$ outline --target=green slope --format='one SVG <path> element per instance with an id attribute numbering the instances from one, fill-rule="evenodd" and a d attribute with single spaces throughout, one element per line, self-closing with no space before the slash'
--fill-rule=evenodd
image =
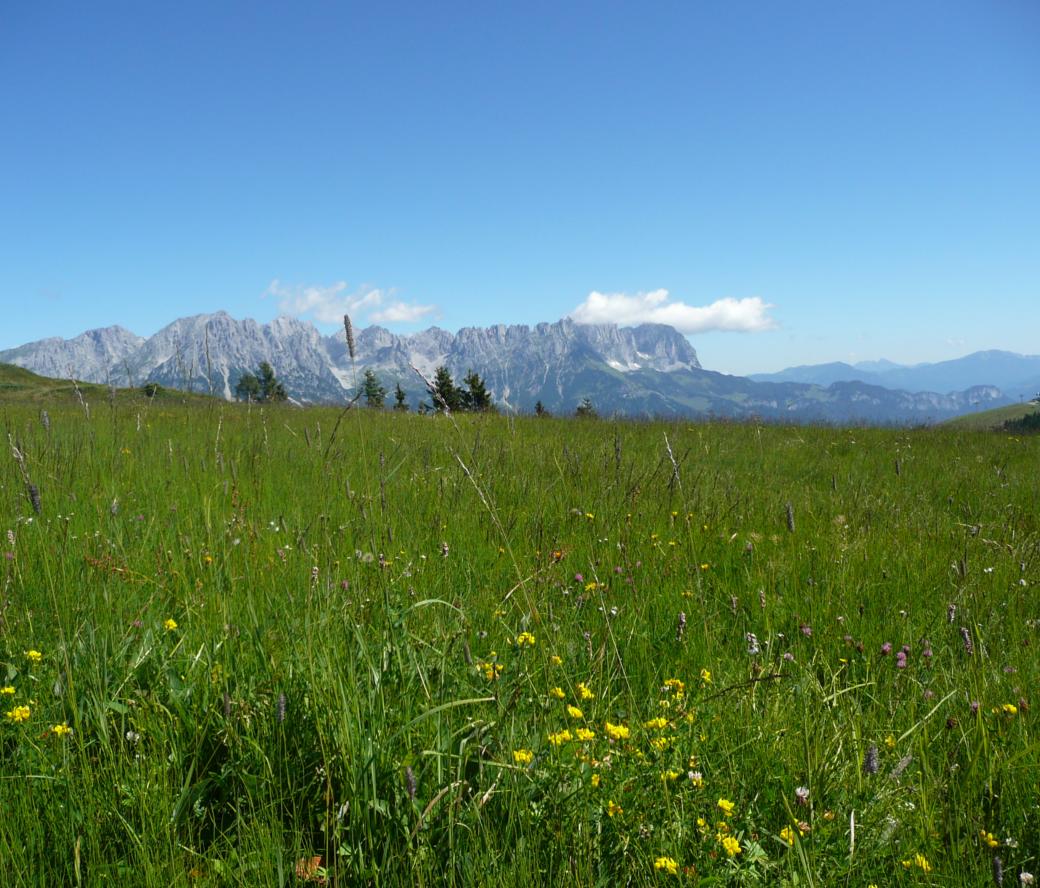
<path id="1" fill-rule="evenodd" d="M 84 399 L 90 404 L 106 402 L 110 396 L 110 390 L 108 386 L 82 382 L 75 384 L 69 379 L 58 379 L 41 376 L 15 365 L 0 363 L 0 402 L 43 402 L 74 403 L 78 401 L 76 390 L 77 385 Z M 209 396 L 195 393 L 188 393 L 156 386 L 154 394 L 154 401 L 175 402 L 195 401 L 204 402 L 211 400 Z M 146 402 L 150 400 L 141 389 L 115 388 L 115 398 L 121 403 Z"/>
<path id="2" fill-rule="evenodd" d="M 1001 428 L 1005 422 L 1019 419 L 1029 414 L 1040 410 L 1040 406 L 1033 402 L 1026 402 L 992 409 L 958 417 L 945 421 L 942 425 L 956 428 L 985 430 Z"/>

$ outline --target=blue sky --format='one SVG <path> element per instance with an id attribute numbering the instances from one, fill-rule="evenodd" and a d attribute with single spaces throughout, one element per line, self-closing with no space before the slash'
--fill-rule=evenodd
<path id="1" fill-rule="evenodd" d="M 744 373 L 828 360 L 939 360 L 986 347 L 1040 353 L 1040 5 L 1033 0 L 896 2 L 471 3 L 19 3 L 0 2 L 0 348 L 116 323 L 147 336 L 178 316 L 220 309 L 265 321 L 285 311 L 320 322 L 349 308 L 360 326 L 378 319 L 398 331 L 559 319 L 664 319 L 687 331 L 707 368 Z"/>

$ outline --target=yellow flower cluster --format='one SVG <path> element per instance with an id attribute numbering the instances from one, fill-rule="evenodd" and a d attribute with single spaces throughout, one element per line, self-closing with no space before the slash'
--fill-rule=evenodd
<path id="1" fill-rule="evenodd" d="M 903 860 L 902 864 L 905 869 L 910 869 L 914 867 L 919 868 L 923 873 L 928 873 L 932 871 L 932 867 L 925 856 L 920 853 L 916 853 L 912 859 Z"/>
<path id="2" fill-rule="evenodd" d="M 739 841 L 735 838 L 729 835 L 721 836 L 720 834 L 719 839 L 722 846 L 728 857 L 732 858 L 742 852 Z"/>
<path id="3" fill-rule="evenodd" d="M 795 831 L 789 826 L 785 826 L 780 833 L 780 838 L 790 846 L 794 846 L 795 836 Z"/>
<path id="4" fill-rule="evenodd" d="M 732 815 L 735 808 L 735 803 L 727 799 L 719 797 L 717 804 L 717 807 L 722 813 L 724 817 L 729 817 Z"/>
<path id="5" fill-rule="evenodd" d="M 578 719 L 583 718 L 583 713 L 581 709 L 573 705 L 569 704 L 566 708 L 568 715 L 573 718 Z"/>
<path id="6" fill-rule="evenodd" d="M 168 631 L 173 631 L 177 629 L 178 625 L 176 621 L 172 618 L 167 618 L 163 624 L 164 628 Z"/>
<path id="7" fill-rule="evenodd" d="M 712 674 L 707 668 L 702 668 L 700 672 L 700 676 L 701 680 L 704 685 L 708 685 L 712 683 Z"/>
<path id="8" fill-rule="evenodd" d="M 647 721 L 643 723 L 644 728 L 660 730 L 668 726 L 668 720 L 660 716 Z"/>
<path id="9" fill-rule="evenodd" d="M 34 649 L 32 649 L 24 652 L 27 660 L 31 663 L 39 663 L 42 659 L 42 653 Z"/>
<path id="10" fill-rule="evenodd" d="M 59 737 L 64 737 L 69 735 L 72 733 L 72 729 L 65 723 L 54 725 L 51 729 L 51 733 Z"/>
<path id="11" fill-rule="evenodd" d="M 552 688 L 549 692 L 550 696 L 560 700 L 565 699 L 566 694 L 559 686 Z"/>
<path id="12" fill-rule="evenodd" d="M 0 695 L 15 695 L 15 688 L 12 686 L 5 686 L 0 689 Z"/>
<path id="13" fill-rule="evenodd" d="M 526 646 L 533 647 L 536 642 L 535 636 L 531 633 L 526 631 L 519 634 L 516 639 L 516 644 L 520 649 Z"/>
<path id="14" fill-rule="evenodd" d="M 665 681 L 663 687 L 664 690 L 673 694 L 677 697 L 682 697 L 685 693 L 685 685 L 683 681 L 677 678 L 670 678 Z"/>
<path id="15" fill-rule="evenodd" d="M 574 739 L 569 729 L 565 729 L 548 735 L 548 741 L 554 746 L 559 746 Z"/>
<path id="16" fill-rule="evenodd" d="M 629 738 L 630 734 L 630 729 L 624 725 L 617 725 L 606 721 L 604 729 L 609 738 L 616 741 Z"/>
<path id="17" fill-rule="evenodd" d="M 588 688 L 586 684 L 582 682 L 577 685 L 577 691 L 579 699 L 584 700 L 590 700 L 595 698 L 595 694 Z"/>
<path id="18" fill-rule="evenodd" d="M 654 866 L 655 871 L 662 871 L 670 875 L 678 875 L 678 863 L 672 858 L 666 856 L 662 856 L 655 859 Z"/>
<path id="19" fill-rule="evenodd" d="M 578 728 L 576 732 L 577 740 L 585 742 L 595 739 L 595 732 L 586 728 Z"/>
<path id="20" fill-rule="evenodd" d="M 7 712 L 6 717 L 13 722 L 18 723 L 27 721 L 31 715 L 30 707 L 26 705 L 15 706 L 15 707 Z"/>
<path id="21" fill-rule="evenodd" d="M 994 834 L 983 829 L 980 831 L 980 835 L 982 842 L 991 848 L 999 847 L 1000 842 L 995 838 Z"/>
<path id="22" fill-rule="evenodd" d="M 607 810 L 608 816 L 612 818 L 623 813 L 623 808 L 611 799 L 608 802 Z"/>
<path id="23" fill-rule="evenodd" d="M 514 763 L 525 765 L 532 763 L 533 758 L 533 751 L 526 749 L 518 749 L 513 752 Z"/>

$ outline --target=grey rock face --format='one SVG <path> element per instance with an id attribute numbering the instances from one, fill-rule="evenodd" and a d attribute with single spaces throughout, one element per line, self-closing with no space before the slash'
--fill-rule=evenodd
<path id="1" fill-rule="evenodd" d="M 178 319 L 146 340 L 118 327 L 90 331 L 71 340 L 47 339 L 0 353 L 0 359 L 46 375 L 135 386 L 148 382 L 230 398 L 241 375 L 268 361 L 292 398 L 304 402 L 342 403 L 355 392 L 356 381 L 365 369 L 373 370 L 389 390 L 400 383 L 412 407 L 429 397 L 413 366 L 430 377 L 438 366 L 445 364 L 459 384 L 470 369 L 480 373 L 497 404 L 504 410 L 531 411 L 539 400 L 549 411 L 570 414 L 586 396 L 603 415 L 755 417 L 805 421 L 928 422 L 1009 402 L 998 388 L 984 385 L 948 394 L 896 391 L 863 381 L 837 382 L 825 386 L 789 381 L 758 381 L 704 371 L 687 339 L 670 326 L 648 324 L 626 329 L 610 325 L 580 325 L 567 318 L 553 323 L 463 328 L 455 334 L 435 327 L 404 337 L 377 326 L 355 331 L 356 359 L 351 361 L 342 332 L 323 337 L 312 325 L 285 316 L 265 325 L 219 312 Z"/>

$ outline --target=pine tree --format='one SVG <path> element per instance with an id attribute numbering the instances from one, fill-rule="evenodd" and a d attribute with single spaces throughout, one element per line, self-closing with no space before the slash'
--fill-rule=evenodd
<path id="1" fill-rule="evenodd" d="M 452 412 L 460 411 L 463 406 L 461 392 L 456 386 L 450 373 L 446 367 L 442 365 L 436 369 L 430 393 L 434 401 L 434 405 L 438 412 L 442 412 L 446 409 Z"/>
<path id="2" fill-rule="evenodd" d="M 536 416 L 544 418 L 551 416 L 550 412 L 545 408 L 542 402 L 538 400 L 535 406 L 535 412 Z"/>
<path id="3" fill-rule="evenodd" d="M 260 399 L 260 385 L 259 381 L 255 375 L 247 372 L 240 377 L 235 387 L 235 393 L 238 398 L 245 401 L 255 401 Z"/>
<path id="4" fill-rule="evenodd" d="M 393 409 L 400 412 L 406 412 L 409 410 L 406 399 L 406 395 L 399 382 L 396 386 L 394 394 L 395 402 Z"/>
<path id="5" fill-rule="evenodd" d="M 576 409 L 575 414 L 577 417 L 586 418 L 595 418 L 597 414 L 590 398 L 585 397 Z"/>
<path id="6" fill-rule="evenodd" d="M 495 409 L 490 393 L 487 390 L 484 382 L 476 371 L 470 370 L 464 380 L 466 388 L 461 391 L 463 409 L 478 412 L 491 412 Z"/>
<path id="7" fill-rule="evenodd" d="M 287 399 L 287 393 L 282 383 L 276 379 L 273 368 L 268 362 L 264 361 L 260 364 L 257 378 L 260 390 L 258 399 L 267 402 L 282 401 Z"/>
<path id="8" fill-rule="evenodd" d="M 381 408 L 384 406 L 387 389 L 379 382 L 378 378 L 371 369 L 365 369 L 363 377 L 362 388 L 367 406 L 371 408 Z"/>

